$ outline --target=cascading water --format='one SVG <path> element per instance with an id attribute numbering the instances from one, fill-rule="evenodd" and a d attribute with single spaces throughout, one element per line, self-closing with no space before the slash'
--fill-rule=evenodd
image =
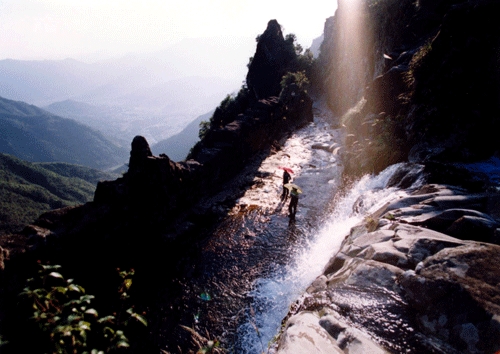
<path id="1" fill-rule="evenodd" d="M 250 294 L 251 304 L 247 313 L 247 321 L 238 330 L 238 342 L 235 348 L 236 352 L 249 354 L 266 353 L 273 338 L 279 331 L 282 319 L 286 316 L 289 306 L 300 296 L 316 277 L 322 273 L 323 268 L 339 248 L 343 239 L 354 225 L 361 221 L 363 217 L 375 211 L 388 201 L 407 194 L 403 191 L 395 188 L 386 188 L 387 183 L 399 166 L 395 164 L 376 176 L 365 176 L 355 183 L 347 193 L 336 202 L 330 215 L 316 233 L 310 237 L 308 242 L 292 256 L 289 263 L 268 277 L 257 279 Z M 352 207 L 356 203 L 363 206 L 354 212 Z"/>

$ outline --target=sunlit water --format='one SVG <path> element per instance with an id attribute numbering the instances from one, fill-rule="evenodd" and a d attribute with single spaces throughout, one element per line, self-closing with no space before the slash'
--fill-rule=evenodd
<path id="1" fill-rule="evenodd" d="M 191 328 L 201 335 L 220 340 L 222 347 L 229 353 L 255 354 L 273 352 L 268 347 L 279 332 L 282 321 L 289 309 L 324 268 L 352 227 L 389 200 L 405 193 L 385 186 L 398 166 L 393 166 L 376 176 L 366 176 L 340 191 L 342 167 L 337 155 L 330 148 L 340 142 L 340 132 L 330 127 L 325 118 L 320 116 L 312 123 L 290 136 L 282 148 L 261 161 L 257 171 L 253 171 L 246 176 L 253 181 L 222 222 L 210 234 L 193 255 L 184 261 L 185 275 L 172 281 L 165 289 L 165 302 L 159 310 L 161 344 L 167 352 L 177 352 L 177 348 L 189 348 L 190 334 L 183 328 Z M 282 172 L 280 165 L 294 169 L 293 182 L 302 187 L 296 219 L 289 219 L 287 203 L 280 199 L 282 188 Z M 344 289 L 336 295 L 342 300 L 354 289 Z M 383 296 L 372 300 L 384 301 Z"/>
<path id="2" fill-rule="evenodd" d="M 268 348 L 274 337 L 279 331 L 282 319 L 286 316 L 289 307 L 321 273 L 330 258 L 335 254 L 344 238 L 349 232 L 352 227 L 361 221 L 363 217 L 376 210 L 390 200 L 406 193 L 393 188 L 385 188 L 388 181 L 398 166 L 394 165 L 376 176 L 365 176 L 352 186 L 344 196 L 338 198 L 330 215 L 314 235 L 310 235 L 306 244 L 300 249 L 295 252 L 287 265 L 276 271 L 270 276 L 257 279 L 251 292 L 252 302 L 247 314 L 248 318 L 246 323 L 238 329 L 238 343 L 235 348 L 237 353 L 246 353 L 251 354 L 268 352 Z M 362 198 L 363 209 L 353 213 L 353 205 Z"/>

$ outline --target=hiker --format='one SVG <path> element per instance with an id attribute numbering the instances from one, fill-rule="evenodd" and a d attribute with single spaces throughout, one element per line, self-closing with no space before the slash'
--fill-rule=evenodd
<path id="1" fill-rule="evenodd" d="M 283 176 L 283 191 L 281 196 L 281 200 L 285 201 L 287 199 L 289 192 L 289 190 L 285 185 L 290 182 L 291 178 L 291 176 L 289 172 L 285 170 L 284 169 Z"/>
<path id="2" fill-rule="evenodd" d="M 291 192 L 290 193 L 290 197 L 291 197 L 289 205 L 289 217 L 294 219 L 296 214 L 299 196 L 299 192 L 297 188 L 292 188 Z"/>

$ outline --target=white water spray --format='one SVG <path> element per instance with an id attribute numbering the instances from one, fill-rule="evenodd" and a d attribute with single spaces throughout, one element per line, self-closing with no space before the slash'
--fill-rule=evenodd
<path id="1" fill-rule="evenodd" d="M 316 277 L 320 275 L 328 261 L 338 250 L 344 237 L 349 234 L 350 229 L 362 220 L 364 216 L 378 209 L 389 200 L 406 193 L 392 188 L 385 188 L 389 179 L 399 166 L 393 165 L 376 176 L 366 176 L 359 180 L 344 197 L 339 200 L 329 218 L 307 245 L 297 252 L 289 264 L 269 277 L 259 279 L 255 282 L 253 291 L 249 294 L 253 299 L 248 321 L 238 329 L 239 334 L 238 353 L 252 354 L 268 352 L 268 345 L 279 331 L 282 319 L 286 316 L 290 305 L 300 296 Z M 353 205 L 361 196 L 366 214 L 362 215 L 353 212 Z"/>

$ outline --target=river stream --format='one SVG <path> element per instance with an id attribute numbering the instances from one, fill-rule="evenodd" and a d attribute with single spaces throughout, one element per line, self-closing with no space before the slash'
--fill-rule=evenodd
<path id="1" fill-rule="evenodd" d="M 314 122 L 296 132 L 286 140 L 282 149 L 274 152 L 262 161 L 253 178 L 251 186 L 229 211 L 227 216 L 204 242 L 197 257 L 187 260 L 193 271 L 187 271 L 185 277 L 173 281 L 166 295 L 171 298 L 178 294 L 177 301 L 163 308 L 164 331 L 161 335 L 165 340 L 163 346 L 167 352 L 174 353 L 178 348 L 172 347 L 171 343 L 182 339 L 186 342 L 193 332 L 206 339 L 219 340 L 226 353 L 253 354 L 272 352 L 272 343 L 290 306 L 322 271 L 329 259 L 333 256 L 352 226 L 359 222 L 371 209 L 375 210 L 398 193 L 404 192 L 385 187 L 397 165 L 376 176 L 366 176 L 344 191 L 340 191 L 342 166 L 335 153 L 337 145 L 341 144 L 341 132 L 329 126 L 327 111 L 316 108 Z M 302 187 L 296 218 L 291 220 L 288 215 L 288 201 L 281 201 L 283 165 L 293 170 L 292 182 Z M 353 206 L 362 197 L 363 209 L 353 213 Z"/>

